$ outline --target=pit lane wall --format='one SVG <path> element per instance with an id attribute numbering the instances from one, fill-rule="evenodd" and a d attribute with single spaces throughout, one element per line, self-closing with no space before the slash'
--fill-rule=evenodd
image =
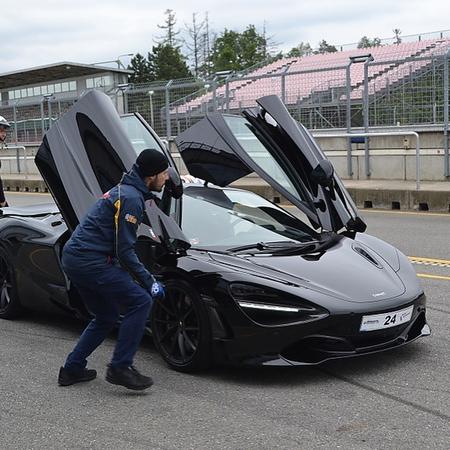
<path id="1" fill-rule="evenodd" d="M 421 193 L 411 193 L 416 177 L 416 158 L 415 139 L 411 136 L 393 136 L 371 137 L 369 146 L 370 158 L 369 157 L 371 175 L 366 177 L 365 156 L 365 143 L 352 144 L 352 162 L 353 176 L 348 176 L 347 145 L 347 138 L 328 138 L 321 135 L 327 132 L 313 132 L 315 138 L 333 164 L 341 179 L 353 182 L 371 180 L 409 182 L 410 186 L 400 189 L 401 183 L 396 183 L 396 189 L 389 188 L 383 189 L 383 184 L 378 183 L 376 188 L 372 188 L 366 184 L 362 187 L 355 186 L 354 182 L 348 189 L 360 208 L 370 204 L 374 207 L 387 208 L 399 207 L 403 209 L 417 209 L 419 204 L 425 204 L 429 210 L 449 211 L 450 204 L 449 193 L 450 180 L 444 176 L 444 136 L 441 128 L 432 129 L 428 127 L 421 130 L 408 128 L 408 131 L 416 131 L 420 134 L 421 160 L 421 181 L 438 182 L 444 188 L 427 191 L 426 186 L 421 189 Z M 3 149 L 0 153 L 1 167 L 0 171 L 6 191 L 45 192 L 46 188 L 34 163 L 34 156 L 38 148 L 37 144 L 25 144 L 27 157 L 25 162 L 22 151 L 18 160 L 16 150 Z M 246 180 L 236 185 L 270 196 L 276 196 L 254 175 L 249 175 Z M 187 172 L 172 140 L 169 145 L 174 159 L 182 174 Z M 395 127 L 391 129 L 384 128 L 376 131 L 403 131 L 407 129 Z M 363 130 L 354 130 L 355 133 Z"/>

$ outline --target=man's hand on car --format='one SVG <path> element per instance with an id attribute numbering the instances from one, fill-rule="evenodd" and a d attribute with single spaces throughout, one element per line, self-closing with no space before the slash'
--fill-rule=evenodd
<path id="1" fill-rule="evenodd" d="M 163 283 L 156 281 L 152 284 L 150 291 L 150 293 L 153 299 L 158 300 L 163 300 L 165 297 L 165 291 Z"/>

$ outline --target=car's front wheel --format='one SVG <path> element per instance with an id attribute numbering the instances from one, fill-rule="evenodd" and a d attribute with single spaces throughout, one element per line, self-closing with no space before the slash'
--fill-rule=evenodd
<path id="1" fill-rule="evenodd" d="M 12 319 L 18 316 L 23 311 L 19 300 L 16 286 L 14 269 L 10 263 L 7 256 L 3 254 L 0 254 L 0 318 L 5 319 Z"/>
<path id="2" fill-rule="evenodd" d="M 164 299 L 155 301 L 151 315 L 151 325 L 153 338 L 156 348 L 170 367 L 178 371 L 189 372 L 205 369 L 211 364 L 211 337 L 210 324 L 206 307 L 196 290 L 184 280 L 167 280 L 165 284 L 166 295 Z"/>

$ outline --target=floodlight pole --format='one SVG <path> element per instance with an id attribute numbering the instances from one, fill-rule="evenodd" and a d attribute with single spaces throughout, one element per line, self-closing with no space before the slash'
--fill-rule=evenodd
<path id="1" fill-rule="evenodd" d="M 167 140 L 170 140 L 171 134 L 170 110 L 170 86 L 172 85 L 173 81 L 174 80 L 169 80 L 165 87 L 165 98 L 166 118 L 166 130 Z"/>
<path id="2" fill-rule="evenodd" d="M 153 101 L 153 97 L 154 91 L 152 90 L 151 89 L 148 93 L 150 97 L 150 123 L 153 130 L 154 128 L 154 118 Z"/>

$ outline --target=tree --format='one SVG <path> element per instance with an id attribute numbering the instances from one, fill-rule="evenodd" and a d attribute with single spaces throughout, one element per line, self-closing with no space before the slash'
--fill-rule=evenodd
<path id="1" fill-rule="evenodd" d="M 201 37 L 201 46 L 200 44 L 201 52 L 200 50 L 201 58 L 201 63 L 199 68 L 199 72 L 202 76 L 207 77 L 211 76 L 212 68 L 212 48 L 216 39 L 215 33 L 210 30 L 208 13 L 206 11 L 204 22 L 205 26 L 204 28 L 204 32 Z"/>
<path id="2" fill-rule="evenodd" d="M 323 40 L 319 42 L 319 46 L 317 50 L 313 53 L 319 54 L 332 53 L 337 52 L 337 48 L 333 45 L 329 44 L 324 40 Z"/>
<path id="3" fill-rule="evenodd" d="M 289 57 L 301 57 L 311 55 L 313 52 L 312 48 L 308 42 L 300 42 L 297 46 L 292 48 L 287 54 L 286 56 Z"/>
<path id="4" fill-rule="evenodd" d="M 175 29 L 176 22 L 175 13 L 172 9 L 168 9 L 163 13 L 166 14 L 165 25 L 157 25 L 159 29 L 165 30 L 165 35 L 159 38 L 156 42 L 159 44 L 168 44 L 169 46 L 176 47 L 180 44 L 180 39 L 176 37 L 179 35 L 179 31 Z"/>
<path id="5" fill-rule="evenodd" d="M 225 28 L 221 35 L 215 40 L 212 50 L 212 62 L 214 71 L 233 70 L 241 70 L 242 66 L 240 61 L 239 52 L 239 33 L 232 30 L 228 30 Z"/>
<path id="6" fill-rule="evenodd" d="M 146 58 L 139 53 L 138 53 L 133 56 L 127 69 L 133 71 L 133 73 L 130 77 L 130 82 L 135 83 L 143 83 L 153 81 L 153 76 L 150 69 L 149 64 Z"/>
<path id="7" fill-rule="evenodd" d="M 266 40 L 264 35 L 258 34 L 254 25 L 249 25 L 246 30 L 243 31 L 239 37 L 239 45 L 240 61 L 243 68 L 250 67 L 266 59 Z"/>
<path id="8" fill-rule="evenodd" d="M 393 30 L 394 35 L 395 34 L 394 38 L 395 40 L 395 44 L 399 45 L 402 41 L 400 37 L 401 32 L 402 34 L 401 30 L 396 28 L 396 29 Z"/>
<path id="9" fill-rule="evenodd" d="M 367 36 L 363 36 L 358 43 L 357 48 L 365 48 L 376 47 L 381 46 L 381 39 L 377 37 L 376 37 L 373 39 L 368 38 Z"/>
<path id="10" fill-rule="evenodd" d="M 156 80 L 166 80 L 190 77 L 191 74 L 185 60 L 185 58 L 181 53 L 180 49 L 167 44 L 161 43 L 152 47 L 152 52 L 148 54 L 148 58 L 150 70 L 155 81 Z"/>
<path id="11" fill-rule="evenodd" d="M 193 71 L 196 78 L 199 75 L 202 56 L 202 45 L 204 41 L 201 37 L 204 35 L 203 30 L 205 27 L 205 21 L 198 22 L 196 18 L 196 13 L 193 13 L 192 18 L 192 26 L 185 25 L 190 41 L 186 42 L 186 46 L 191 53 L 193 66 Z"/>
<path id="12" fill-rule="evenodd" d="M 265 60 L 266 58 L 267 43 L 264 35 L 258 33 L 254 25 L 250 25 L 241 33 L 225 29 L 219 37 L 215 39 L 212 51 L 212 55 L 213 71 L 233 70 L 237 71 L 245 69 Z"/>

